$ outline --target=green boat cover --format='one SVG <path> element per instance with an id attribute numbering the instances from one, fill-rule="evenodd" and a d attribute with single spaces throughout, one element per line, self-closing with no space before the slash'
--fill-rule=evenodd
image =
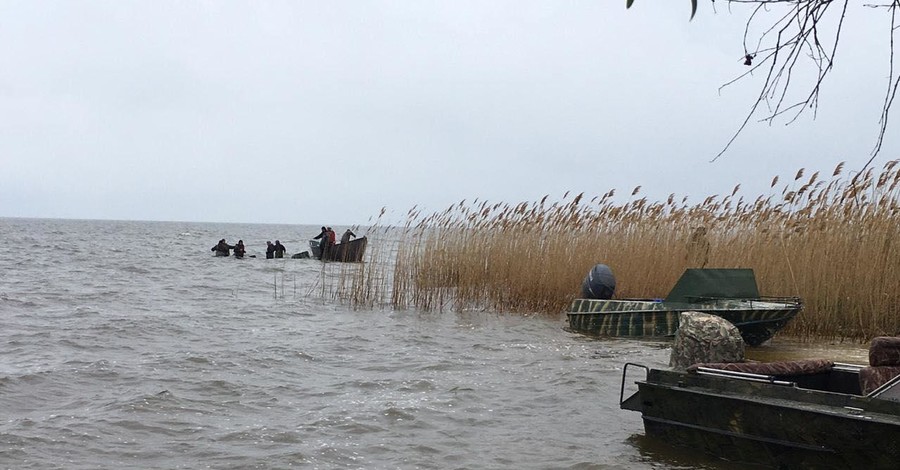
<path id="1" fill-rule="evenodd" d="M 686 269 L 666 298 L 664 302 L 683 303 L 692 303 L 705 298 L 735 298 L 756 299 L 760 297 L 754 274 L 752 269 Z"/>

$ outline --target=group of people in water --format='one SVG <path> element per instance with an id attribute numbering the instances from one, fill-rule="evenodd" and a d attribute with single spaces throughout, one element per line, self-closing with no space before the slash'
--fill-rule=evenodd
<path id="1" fill-rule="evenodd" d="M 223 238 L 210 250 L 215 252 L 215 256 L 230 256 L 230 252 L 233 250 L 234 257 L 239 258 L 244 258 L 246 251 L 243 240 L 239 240 L 236 245 L 231 245 Z M 284 254 L 287 250 L 285 246 L 277 239 L 274 244 L 270 241 L 267 241 L 266 259 L 279 258 L 283 258 Z"/>
<path id="2" fill-rule="evenodd" d="M 279 258 L 283 258 L 286 251 L 286 247 L 277 239 L 274 244 L 270 241 L 267 240 L 266 259 Z"/>
<path id="3" fill-rule="evenodd" d="M 238 258 L 243 258 L 246 252 L 244 244 L 242 240 L 239 240 L 237 244 L 233 245 L 228 244 L 226 239 L 222 238 L 216 245 L 210 249 L 215 252 L 215 256 L 230 256 L 231 250 L 234 250 L 234 256 Z"/>
<path id="4" fill-rule="evenodd" d="M 216 245 L 211 248 L 211 251 L 215 252 L 215 256 L 230 256 L 232 251 L 235 258 L 242 258 L 246 255 L 246 251 L 243 240 L 239 240 L 236 245 L 229 245 L 224 237 Z M 323 226 L 320 233 L 312 239 L 320 240 L 321 253 L 320 258 L 326 258 L 329 253 L 335 244 L 336 234 L 331 228 Z M 266 259 L 283 258 L 287 249 L 278 239 L 274 243 L 267 240 Z M 341 237 L 341 243 L 347 243 L 357 236 L 348 228 Z"/>

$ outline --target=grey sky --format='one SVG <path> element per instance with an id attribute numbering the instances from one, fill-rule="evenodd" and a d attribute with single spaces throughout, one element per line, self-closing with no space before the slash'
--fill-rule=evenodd
<path id="1" fill-rule="evenodd" d="M 91 1 L 0 1 L 0 216 L 333 224 L 365 223 L 384 206 L 398 221 L 414 204 L 438 211 L 465 198 L 512 203 L 585 191 L 589 197 L 615 188 L 623 199 L 639 184 L 643 195 L 659 201 L 672 192 L 698 202 L 710 194 L 727 194 L 739 182 L 746 196 L 764 194 L 773 175 L 791 176 L 801 167 L 828 173 L 843 159 L 850 170 L 863 165 L 874 142 L 888 71 L 888 16 L 860 6 L 852 7 L 833 74 L 825 84 L 816 121 L 809 114 L 790 126 L 753 124 L 720 161 L 708 164 L 738 126 L 758 91 L 759 81 L 749 80 L 719 92 L 718 87 L 747 69 L 740 63 L 746 7 L 702 4 L 696 18 L 689 22 L 689 1 L 640 1 L 627 11 L 623 1 L 451 1 L 279 2 Z M 897 156 L 897 131 L 891 130 L 877 165 Z"/>

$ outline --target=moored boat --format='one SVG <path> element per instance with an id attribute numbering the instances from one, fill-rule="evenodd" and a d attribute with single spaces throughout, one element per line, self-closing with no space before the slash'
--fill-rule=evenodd
<path id="1" fill-rule="evenodd" d="M 367 237 L 364 236 L 345 243 L 338 243 L 334 245 L 323 255 L 320 243 L 316 240 L 310 240 L 310 248 L 314 257 L 325 261 L 356 262 L 361 262 L 367 246 Z"/>
<path id="2" fill-rule="evenodd" d="M 900 363 L 875 362 L 870 351 L 870 366 L 838 364 L 822 359 L 773 363 L 734 363 L 693 365 L 686 372 L 651 369 L 635 364 L 627 364 L 623 372 L 620 408 L 641 412 L 646 434 L 673 444 L 697 449 L 727 460 L 784 468 L 894 469 L 900 459 L 900 376 Z M 625 399 L 626 378 L 631 366 L 645 368 L 646 378 L 637 382 L 637 391 Z M 900 338 L 888 338 L 895 362 Z"/>
<path id="3" fill-rule="evenodd" d="M 755 346 L 765 342 L 788 323 L 803 308 L 800 299 L 792 297 L 785 298 L 765 297 L 760 296 L 752 269 L 687 269 L 665 299 L 627 299 L 619 300 L 597 299 L 574 299 L 567 313 L 570 329 L 578 332 L 602 336 L 653 337 L 672 337 L 678 328 L 680 312 L 695 311 L 721 316 L 736 326 L 747 344 Z"/>

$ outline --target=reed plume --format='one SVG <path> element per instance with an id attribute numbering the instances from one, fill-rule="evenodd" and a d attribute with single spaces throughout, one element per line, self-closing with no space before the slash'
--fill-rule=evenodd
<path id="1" fill-rule="evenodd" d="M 843 174 L 844 162 L 835 167 L 830 181 L 822 180 L 818 171 L 805 181 L 803 168 L 778 192 L 779 175 L 771 180 L 772 193 L 748 199 L 740 195 L 740 184 L 724 198 L 714 194 L 693 205 L 673 194 L 660 203 L 643 198 L 615 203 L 614 190 L 587 199 L 583 193 L 554 202 L 547 195 L 538 201 L 512 204 L 462 200 L 443 211 L 425 215 L 415 207 L 409 211 L 405 226 L 385 229 L 386 240 L 402 240 L 368 259 L 369 265 L 351 267 L 344 276 L 350 284 L 337 295 L 358 305 L 425 310 L 478 310 L 559 315 L 578 294 L 582 279 L 597 262 L 609 265 L 617 277 L 617 297 L 664 297 L 686 267 L 736 267 L 753 268 L 764 296 L 801 296 L 805 309 L 783 333 L 797 337 L 866 340 L 874 336 L 900 334 L 900 223 L 900 165 L 891 160 L 877 174 L 871 170 L 848 179 Z M 640 193 L 640 185 L 631 192 L 632 199 Z"/>

